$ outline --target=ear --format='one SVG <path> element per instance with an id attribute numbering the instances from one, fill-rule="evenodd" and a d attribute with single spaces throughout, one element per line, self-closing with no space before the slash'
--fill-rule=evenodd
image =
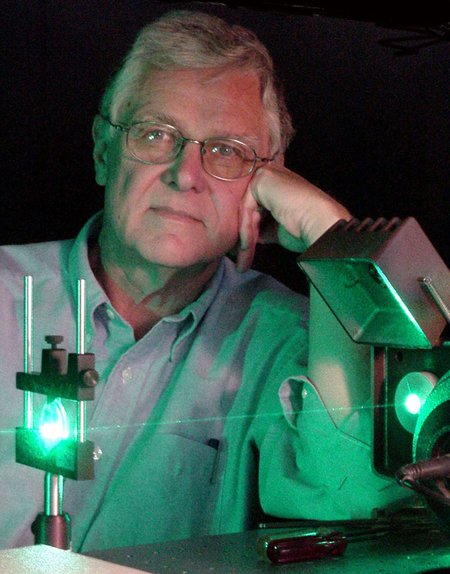
<path id="1" fill-rule="evenodd" d="M 102 117 L 96 114 L 92 128 L 92 134 L 94 142 L 94 148 L 93 152 L 95 172 L 95 178 L 98 185 L 105 186 L 107 178 L 107 167 L 108 163 L 107 159 L 109 142 L 108 129 Z"/>

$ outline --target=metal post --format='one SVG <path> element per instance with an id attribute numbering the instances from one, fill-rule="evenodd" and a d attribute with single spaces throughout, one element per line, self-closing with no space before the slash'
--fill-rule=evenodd
<path id="1" fill-rule="evenodd" d="M 30 373 L 33 371 L 33 277 L 29 275 L 24 277 L 24 373 Z M 24 410 L 23 415 L 25 428 L 29 429 L 33 428 L 33 393 L 30 391 L 24 391 Z"/>
<path id="2" fill-rule="evenodd" d="M 45 477 L 45 514 L 48 516 L 57 516 L 62 514 L 63 492 L 63 476 L 46 472 Z"/>
<path id="3" fill-rule="evenodd" d="M 85 292 L 85 279 L 78 279 L 77 288 L 77 354 L 85 354 L 85 301 L 86 297 Z M 86 401 L 78 401 L 77 406 L 77 434 L 78 441 L 81 443 L 85 442 L 87 430 L 86 417 Z"/>

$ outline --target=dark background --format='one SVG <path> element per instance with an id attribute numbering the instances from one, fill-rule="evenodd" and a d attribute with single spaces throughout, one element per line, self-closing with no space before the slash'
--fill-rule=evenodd
<path id="1" fill-rule="evenodd" d="M 224 5 L 201 2 L 114 1 L 30 0 L 4 5 L 1 46 L 3 158 L 0 221 L 0 243 L 20 243 L 73 237 L 87 218 L 102 207 L 102 190 L 94 183 L 90 128 L 104 84 L 144 24 L 170 8 L 190 8 L 208 11 L 253 29 L 271 51 L 284 85 L 298 135 L 287 156 L 287 165 L 342 201 L 358 217 L 415 217 L 446 262 L 450 264 L 449 217 L 450 196 L 448 158 L 450 125 L 449 102 L 450 36 L 447 15 L 432 2 L 395 12 L 379 3 L 353 9 L 349 2 L 314 2 L 315 8 L 293 8 L 294 2 L 230 2 Z M 261 250 L 256 265 L 277 275 L 295 288 L 299 282 L 293 256 L 283 255 L 277 250 Z"/>

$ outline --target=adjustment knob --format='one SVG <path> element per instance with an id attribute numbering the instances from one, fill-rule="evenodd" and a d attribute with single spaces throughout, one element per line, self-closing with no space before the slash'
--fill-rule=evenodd
<path id="1" fill-rule="evenodd" d="M 46 336 L 45 337 L 45 341 L 50 344 L 51 344 L 53 350 L 54 349 L 58 349 L 57 345 L 63 342 L 64 339 L 63 336 L 57 335 L 48 335 Z"/>
<path id="2" fill-rule="evenodd" d="M 94 369 L 88 369 L 84 371 L 83 370 L 81 379 L 84 386 L 87 387 L 93 387 L 97 384 L 99 380 L 99 376 L 98 372 Z"/>

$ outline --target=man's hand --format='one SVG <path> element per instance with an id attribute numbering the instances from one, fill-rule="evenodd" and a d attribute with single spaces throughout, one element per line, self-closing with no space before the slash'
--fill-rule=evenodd
<path id="1" fill-rule="evenodd" d="M 271 164 L 257 170 L 248 187 L 241 203 L 240 218 L 240 241 L 237 259 L 237 267 L 239 271 L 247 271 L 252 263 L 257 243 L 278 243 L 289 250 L 300 252 L 307 248 L 338 220 L 351 218 L 350 213 L 340 204 L 328 195 L 300 176 L 280 165 Z"/>

